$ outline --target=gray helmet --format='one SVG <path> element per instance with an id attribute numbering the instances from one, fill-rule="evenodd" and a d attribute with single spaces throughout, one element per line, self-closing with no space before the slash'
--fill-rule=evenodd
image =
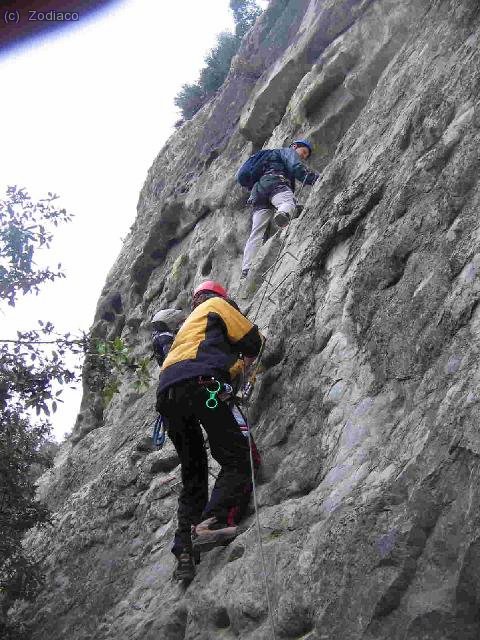
<path id="1" fill-rule="evenodd" d="M 157 312 L 153 317 L 151 321 L 152 326 L 154 326 L 158 323 L 162 323 L 166 325 L 170 331 L 175 331 L 181 323 L 185 321 L 187 315 L 184 311 L 176 309 L 164 309 Z"/>

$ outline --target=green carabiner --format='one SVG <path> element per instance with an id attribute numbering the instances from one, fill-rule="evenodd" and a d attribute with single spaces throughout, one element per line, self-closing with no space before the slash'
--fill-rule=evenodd
<path id="1" fill-rule="evenodd" d="M 218 402 L 216 398 L 216 396 L 219 392 L 222 386 L 219 381 L 215 380 L 213 380 L 217 383 L 218 387 L 216 390 L 212 390 L 207 387 L 206 386 L 206 391 L 210 394 L 208 399 L 206 401 L 206 407 L 213 410 L 214 409 L 218 406 Z"/>

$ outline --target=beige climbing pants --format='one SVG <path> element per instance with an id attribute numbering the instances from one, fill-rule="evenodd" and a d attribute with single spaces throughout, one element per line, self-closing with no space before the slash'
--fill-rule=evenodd
<path id="1" fill-rule="evenodd" d="M 242 265 L 242 271 L 250 268 L 252 261 L 262 245 L 267 228 L 273 216 L 273 210 L 270 208 L 262 208 L 260 209 L 254 209 L 252 215 L 252 227 L 250 235 L 245 246 Z M 272 196 L 270 201 L 277 210 L 287 213 L 291 218 L 296 207 L 296 203 L 294 195 L 290 189 L 285 190 Z"/>

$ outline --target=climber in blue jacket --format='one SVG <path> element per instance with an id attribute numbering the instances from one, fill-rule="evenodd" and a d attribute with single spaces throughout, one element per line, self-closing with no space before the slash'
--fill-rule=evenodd
<path id="1" fill-rule="evenodd" d="M 312 144 L 303 138 L 295 141 L 287 148 L 282 148 L 263 151 L 260 175 L 253 187 L 247 203 L 253 205 L 252 220 L 252 229 L 244 250 L 241 278 L 246 278 L 253 259 L 261 246 L 274 210 L 273 221 L 280 228 L 287 226 L 296 207 L 296 203 L 294 195 L 296 179 L 304 184 L 313 185 L 320 175 L 316 172 L 308 170 L 302 162 L 308 159 L 312 152 Z"/>

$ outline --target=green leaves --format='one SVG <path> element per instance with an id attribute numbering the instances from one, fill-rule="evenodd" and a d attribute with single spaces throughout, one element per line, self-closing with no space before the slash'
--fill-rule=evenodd
<path id="1" fill-rule="evenodd" d="M 205 60 L 206 65 L 200 73 L 200 78 L 199 83 L 203 90 L 210 96 L 222 85 L 228 73 L 232 59 L 238 49 L 240 42 L 236 35 L 228 32 L 224 32 L 219 34 L 216 46 L 210 51 Z"/>
<path id="2" fill-rule="evenodd" d="M 77 384 L 84 375 L 86 385 L 103 396 L 106 404 L 120 391 L 122 380 L 126 379 L 139 393 L 149 387 L 149 358 L 139 359 L 134 357 L 121 337 L 110 340 L 101 340 L 84 333 L 74 335 L 57 333 L 51 321 L 37 320 L 34 329 L 17 332 L 16 338 L 0 340 L 0 637 L 18 640 L 23 637 L 17 628 L 12 632 L 5 626 L 6 614 L 15 598 L 31 599 L 41 579 L 41 571 L 22 546 L 22 537 L 29 528 L 48 521 L 48 512 L 35 498 L 35 480 L 47 467 L 53 458 L 55 445 L 49 439 L 51 426 L 48 419 L 57 410 L 64 387 Z M 0 203 L 0 304 L 15 305 L 19 297 L 29 292 L 38 292 L 41 284 L 64 276 L 59 263 L 57 271 L 36 266 L 37 253 L 42 249 L 48 249 L 53 237 L 52 228 L 71 219 L 64 209 L 59 209 L 52 203 L 59 197 L 49 191 L 48 196 L 34 204 L 25 190 L 14 187 L 8 187 L 6 196 Z M 49 455 L 44 454 L 47 446 L 54 451 Z"/>
<path id="3" fill-rule="evenodd" d="M 17 339 L 0 340 L 0 591 L 0 637 L 22 639 L 21 630 L 8 628 L 6 612 L 16 598 L 28 599 L 33 596 L 41 578 L 41 571 L 22 546 L 22 537 L 29 528 L 48 521 L 48 512 L 35 498 L 34 467 L 38 476 L 45 470 L 53 458 L 44 455 L 45 446 L 54 445 L 49 441 L 50 427 L 47 419 L 56 409 L 62 389 L 56 390 L 59 385 L 69 384 L 80 379 L 80 363 L 69 366 L 65 361 L 66 352 L 83 353 L 87 343 L 84 335 L 71 341 L 68 336 L 57 335 L 51 322 L 38 321 L 39 329 L 23 332 L 17 331 Z M 48 249 L 52 240 L 52 228 L 71 219 L 64 209 L 58 209 L 52 202 L 59 197 L 50 192 L 48 197 L 34 203 L 26 191 L 11 185 L 0 203 L 0 302 L 14 306 L 20 296 L 30 292 L 38 293 L 41 283 L 64 277 L 59 264 L 57 271 L 36 266 L 37 253 L 42 249 Z"/>
<path id="4" fill-rule="evenodd" d="M 150 386 L 151 378 L 149 367 L 151 359 L 149 358 L 144 358 L 139 360 L 137 364 L 136 375 L 136 379 L 134 383 L 134 388 L 138 393 L 142 393 L 146 391 Z"/>
<path id="5" fill-rule="evenodd" d="M 183 119 L 189 120 L 204 105 L 223 83 L 228 74 L 233 57 L 239 48 L 242 38 L 262 12 L 254 0 L 230 0 L 230 8 L 233 14 L 235 26 L 235 33 L 223 32 L 217 36 L 217 44 L 208 54 L 205 60 L 205 67 L 201 70 L 198 83 L 192 84 L 184 84 L 174 99 L 174 104 L 181 109 Z"/>
<path id="6" fill-rule="evenodd" d="M 183 118 L 190 119 L 206 102 L 207 98 L 205 93 L 201 87 L 197 84 L 183 84 L 180 90 L 174 98 L 174 104 L 181 110 Z"/>
<path id="7" fill-rule="evenodd" d="M 261 8 L 256 4 L 255 0 L 230 0 L 230 8 L 233 13 L 235 25 L 235 34 L 240 40 L 251 27 L 257 18 L 262 12 Z"/>
<path id="8" fill-rule="evenodd" d="M 148 389 L 151 379 L 149 368 L 150 358 L 145 358 L 138 360 L 130 353 L 128 347 L 121 337 L 116 337 L 112 340 L 95 340 L 93 352 L 87 355 L 88 363 L 88 371 L 87 384 L 91 390 L 101 392 L 106 405 L 110 402 L 116 393 L 120 392 L 121 380 L 127 373 L 134 373 L 133 388 L 140 393 Z"/>
<path id="9" fill-rule="evenodd" d="M 22 538 L 25 532 L 33 526 L 48 522 L 49 516 L 47 509 L 35 500 L 35 488 L 32 467 L 37 466 L 37 476 L 52 464 L 54 450 L 49 457 L 44 448 L 48 445 L 48 427 L 46 423 L 32 424 L 28 417 L 21 418 L 21 407 L 14 402 L 3 408 L 0 432 L 0 589 L 2 595 L 0 602 L 0 637 L 17 640 L 23 637 L 17 628 L 11 628 L 6 620 L 5 613 L 15 599 L 20 598 L 27 600 L 34 596 L 42 577 L 41 568 L 22 546 Z"/>
<path id="10" fill-rule="evenodd" d="M 36 268 L 35 258 L 38 251 L 43 248 L 49 248 L 53 237 L 51 227 L 71 220 L 72 216 L 63 209 L 58 209 L 52 202 L 59 197 L 49 192 L 49 196 L 34 203 L 25 189 L 19 189 L 15 186 L 8 186 L 4 199 L 0 200 L 0 301 L 7 301 L 9 305 L 14 306 L 19 296 L 31 292 L 38 293 L 40 284 L 64 277 L 60 264 L 55 272 L 48 268 Z"/>
<path id="11" fill-rule="evenodd" d="M 103 391 L 103 397 L 107 405 L 110 402 L 115 394 L 119 392 L 120 384 L 118 379 L 113 379 L 106 382 Z"/>

